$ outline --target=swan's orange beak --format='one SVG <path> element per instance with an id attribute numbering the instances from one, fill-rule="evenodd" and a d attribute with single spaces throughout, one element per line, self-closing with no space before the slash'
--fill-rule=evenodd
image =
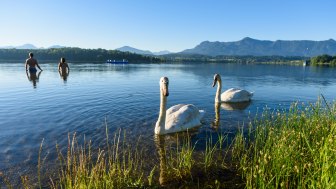
<path id="1" fill-rule="evenodd" d="M 217 78 L 215 78 L 213 82 L 212 88 L 213 87 L 215 86 L 217 82 Z"/>

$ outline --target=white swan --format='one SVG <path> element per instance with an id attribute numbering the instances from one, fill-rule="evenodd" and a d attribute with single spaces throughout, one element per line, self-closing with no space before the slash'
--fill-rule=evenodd
<path id="1" fill-rule="evenodd" d="M 203 116 L 205 112 L 204 110 L 198 110 L 198 108 L 191 104 L 180 104 L 173 106 L 166 111 L 167 97 L 169 94 L 168 89 L 169 81 L 167 77 L 160 77 L 160 111 L 158 120 L 155 126 L 155 134 L 163 135 L 164 134 L 173 133 L 187 130 L 201 125 L 200 121 Z"/>
<path id="2" fill-rule="evenodd" d="M 245 90 L 243 89 L 231 88 L 220 94 L 221 92 L 222 85 L 221 78 L 219 74 L 215 74 L 214 77 L 213 87 L 215 86 L 218 81 L 218 85 L 216 94 L 215 98 L 215 102 L 243 102 L 250 101 L 252 96 L 253 96 L 253 93 Z"/>

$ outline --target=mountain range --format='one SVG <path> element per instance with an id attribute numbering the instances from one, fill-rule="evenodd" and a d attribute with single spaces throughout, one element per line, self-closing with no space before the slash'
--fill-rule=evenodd
<path id="1" fill-rule="evenodd" d="M 310 57 L 319 55 L 323 54 L 336 55 L 336 41 L 332 39 L 322 41 L 302 40 L 278 40 L 274 41 L 266 40 L 259 40 L 246 37 L 241 40 L 237 41 L 229 42 L 221 42 L 217 41 L 213 42 L 207 41 L 202 42 L 194 48 L 184 50 L 175 54 L 197 55 L 218 56 L 224 55 L 235 56 L 243 56 L 247 55 L 258 56 L 303 56 Z M 142 50 L 128 46 L 125 46 L 115 49 L 116 50 L 144 55 L 157 55 L 174 54 L 168 51 L 152 52 L 148 50 Z M 39 48 L 31 44 L 26 44 L 19 46 L 5 46 L 0 48 L 32 49 L 45 49 L 43 48 Z M 63 48 L 66 46 L 54 45 L 47 48 Z"/>
<path id="2" fill-rule="evenodd" d="M 336 55 L 336 41 L 332 39 L 327 40 L 323 41 L 299 40 L 281 40 L 273 41 L 252 39 L 252 38 L 247 37 L 239 41 L 231 42 L 215 42 L 205 41 L 201 43 L 194 48 L 185 50 L 179 53 L 186 54 L 197 54 L 213 56 L 226 55 L 242 55 L 265 56 L 274 56 L 272 55 L 281 56 L 315 56 L 319 55 L 324 54 Z"/>
<path id="3" fill-rule="evenodd" d="M 169 54 L 172 52 L 166 51 L 152 52 L 148 50 L 142 50 L 138 49 L 128 46 L 125 46 L 115 49 L 123 52 L 129 52 L 144 55 L 160 55 Z M 15 46 L 0 46 L 0 49 L 44 49 L 46 48 L 40 47 L 41 48 L 34 46 L 36 45 L 30 44 L 23 44 L 25 45 Z M 54 48 L 65 48 L 66 46 L 57 45 L 53 45 L 49 47 L 47 47 L 47 49 Z"/>
<path id="4" fill-rule="evenodd" d="M 39 47 L 41 48 L 34 46 L 36 45 L 30 44 L 22 44 L 24 45 L 16 46 L 1 46 L 0 49 L 15 49 L 13 48 L 18 49 L 44 49 L 43 47 Z M 66 46 L 54 45 L 49 47 L 47 48 L 63 48 Z"/>
<path id="5" fill-rule="evenodd" d="M 164 50 L 166 51 L 152 52 L 148 50 L 142 50 L 138 49 L 128 46 L 124 46 L 116 49 L 114 50 L 118 50 L 124 52 L 129 52 L 138 54 L 149 55 L 159 55 L 170 54 L 171 52 Z"/>

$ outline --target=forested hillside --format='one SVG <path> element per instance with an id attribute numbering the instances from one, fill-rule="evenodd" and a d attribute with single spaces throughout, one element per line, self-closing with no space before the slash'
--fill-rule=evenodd
<path id="1" fill-rule="evenodd" d="M 27 49 L 0 49 L 0 61 L 22 61 L 28 58 L 28 52 L 34 52 L 34 57 L 40 61 L 59 61 L 60 57 L 65 57 L 68 62 L 104 62 L 108 59 L 117 60 L 127 59 L 131 63 L 139 63 L 144 62 L 146 63 L 159 62 L 163 60 L 153 56 L 146 56 L 127 52 L 123 52 L 115 50 L 95 49 L 68 48 L 53 48 L 51 49 L 35 49 L 31 50 Z"/>
<path id="2" fill-rule="evenodd" d="M 194 48 L 185 50 L 180 53 L 187 54 L 198 54 L 214 56 L 223 55 L 244 56 L 242 55 L 263 56 L 301 56 L 310 57 L 319 55 L 323 54 L 327 54 L 336 55 L 336 41 L 332 39 L 327 40 L 323 41 L 299 40 L 281 40 L 273 41 L 252 39 L 247 37 L 239 41 L 231 42 L 213 42 L 205 41 L 201 43 Z"/>

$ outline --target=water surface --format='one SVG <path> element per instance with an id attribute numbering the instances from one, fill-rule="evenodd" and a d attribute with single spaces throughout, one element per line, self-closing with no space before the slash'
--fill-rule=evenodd
<path id="1" fill-rule="evenodd" d="M 287 109 L 293 101 L 315 102 L 320 94 L 324 95 L 328 101 L 332 101 L 336 95 L 336 69 L 330 68 L 275 65 L 208 64 L 133 64 L 122 66 L 115 66 L 107 64 L 70 64 L 71 71 L 66 80 L 60 76 L 57 70 L 57 63 L 42 64 L 43 72 L 31 78 L 26 76 L 23 63 L 1 63 L 0 68 L 0 170 L 6 170 L 14 167 L 22 169 L 28 165 L 36 165 L 39 146 L 44 139 L 44 153 L 53 159 L 56 143 L 66 147 L 68 134 L 77 133 L 77 136 L 89 138 L 98 141 L 104 141 L 106 124 L 110 134 L 121 128 L 127 130 L 128 136 L 136 138 L 141 136 L 148 141 L 148 146 L 153 146 L 153 135 L 154 127 L 159 111 L 159 80 L 161 76 L 167 76 L 170 81 L 169 88 L 168 107 L 180 103 L 191 103 L 206 111 L 202 126 L 192 140 L 200 140 L 210 133 L 214 133 L 218 130 L 225 132 L 235 132 L 237 128 L 245 123 L 258 112 L 262 111 L 265 107 Z M 232 107 L 223 105 L 220 110 L 218 128 L 214 128 L 214 120 L 216 116 L 214 101 L 216 89 L 211 87 L 214 73 L 221 73 L 224 90 L 233 87 L 238 87 L 254 92 L 252 103 L 231 111 Z M 98 142 L 97 146 L 102 144 Z"/>

